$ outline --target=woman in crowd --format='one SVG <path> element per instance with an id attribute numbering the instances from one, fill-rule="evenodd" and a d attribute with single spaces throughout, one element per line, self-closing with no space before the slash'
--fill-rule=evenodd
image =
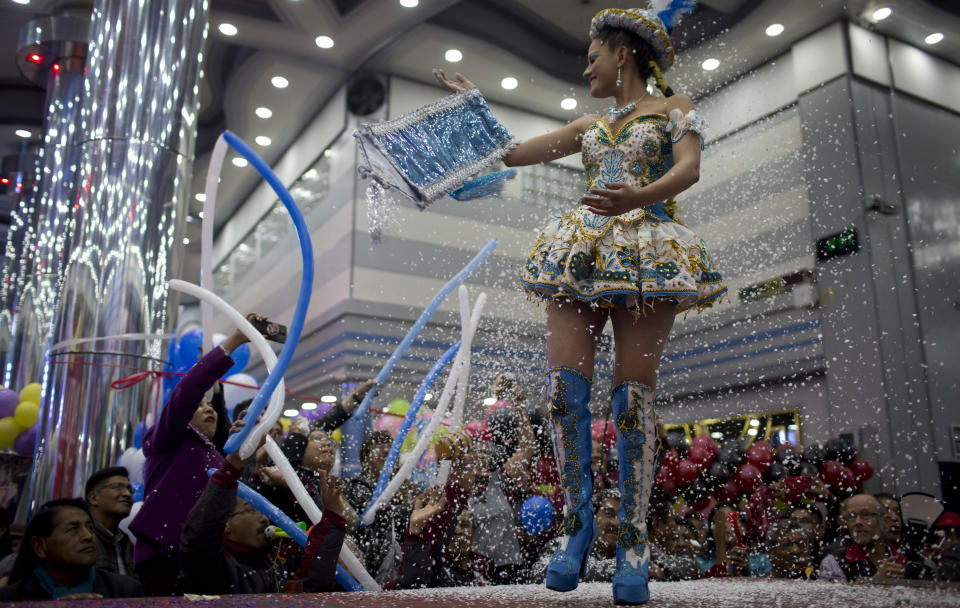
<path id="1" fill-rule="evenodd" d="M 556 131 L 522 142 L 503 159 L 508 166 L 538 164 L 581 152 L 588 175 L 587 193 L 576 208 L 554 220 L 542 231 L 520 276 L 527 293 L 546 302 L 551 416 L 565 499 L 564 537 L 546 572 L 546 586 L 559 591 L 574 590 L 585 565 L 596 531 L 592 506 L 590 396 L 597 338 L 609 319 L 616 339 L 612 409 L 618 432 L 619 482 L 622 495 L 616 572 L 613 578 L 614 599 L 619 603 L 644 603 L 649 597 L 647 586 L 649 551 L 646 544 L 646 506 L 652 482 L 655 440 L 654 389 L 662 351 L 677 312 L 709 306 L 727 291 L 700 238 L 679 222 L 672 198 L 697 182 L 704 127 L 689 97 L 672 92 L 660 74 L 673 63 L 674 52 L 662 14 L 672 26 L 680 15 L 633 9 L 604 9 L 592 19 L 585 77 L 589 81 L 591 97 L 614 97 L 615 103 L 604 116 L 585 116 Z M 438 70 L 435 75 L 446 88 L 457 93 L 475 86 L 458 73 L 454 81 Z M 655 76 L 663 97 L 647 91 L 647 80 Z"/>
<path id="2" fill-rule="evenodd" d="M 249 340 L 238 329 L 222 343 L 215 347 L 190 368 L 176 386 L 156 423 L 144 434 L 143 449 L 146 459 L 144 473 L 145 489 L 143 506 L 130 524 L 130 529 L 137 537 L 134 556 L 135 569 L 147 595 L 178 595 L 182 593 L 178 552 L 181 534 L 189 512 L 207 484 L 207 468 L 220 468 L 224 460 L 213 441 L 218 429 L 218 416 L 205 395 L 234 364 L 229 354 Z M 251 314 L 248 319 L 259 319 L 259 315 Z"/>

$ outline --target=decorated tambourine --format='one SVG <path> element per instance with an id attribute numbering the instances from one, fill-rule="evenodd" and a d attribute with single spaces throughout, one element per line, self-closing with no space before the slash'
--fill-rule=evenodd
<path id="1" fill-rule="evenodd" d="M 371 234 L 376 236 L 382 228 L 387 202 L 386 191 L 392 189 L 412 200 L 422 209 L 448 194 L 461 201 L 494 194 L 501 189 L 503 180 L 516 174 L 511 170 L 483 176 L 470 181 L 484 170 L 501 160 L 516 144 L 508 130 L 495 119 L 478 89 L 472 88 L 446 97 L 389 121 L 362 124 L 355 133 L 364 161 L 358 168 L 359 176 L 373 180 L 366 190 Z"/>

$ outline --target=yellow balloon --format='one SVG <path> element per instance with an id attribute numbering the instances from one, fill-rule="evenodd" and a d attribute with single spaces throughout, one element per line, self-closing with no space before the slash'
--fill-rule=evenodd
<path id="1" fill-rule="evenodd" d="M 22 430 L 15 422 L 13 417 L 0 418 L 0 449 L 7 449 L 11 447 L 14 441 Z"/>
<path id="2" fill-rule="evenodd" d="M 20 391 L 21 402 L 30 402 L 39 404 L 41 400 L 41 383 L 29 383 Z"/>
<path id="3" fill-rule="evenodd" d="M 336 428 L 331 434 L 331 437 L 339 444 L 342 440 L 342 432 L 340 428 Z"/>
<path id="4" fill-rule="evenodd" d="M 39 406 L 35 403 L 22 400 L 16 408 L 13 419 L 16 425 L 23 429 L 27 429 L 38 421 L 39 415 Z"/>

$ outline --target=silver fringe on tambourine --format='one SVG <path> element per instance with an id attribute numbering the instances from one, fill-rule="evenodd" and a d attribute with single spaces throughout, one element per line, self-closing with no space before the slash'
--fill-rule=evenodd
<path id="1" fill-rule="evenodd" d="M 459 201 L 496 194 L 496 183 L 513 176 L 512 171 L 482 176 L 474 189 L 469 182 L 482 171 L 503 158 L 516 144 L 509 132 L 493 116 L 478 89 L 473 88 L 441 99 L 412 111 L 394 120 L 360 125 L 355 133 L 364 161 L 358 168 L 359 177 L 372 179 L 366 191 L 371 235 L 377 239 L 382 231 L 389 211 L 388 191 L 392 189 L 412 200 L 421 210 L 455 190 Z"/>

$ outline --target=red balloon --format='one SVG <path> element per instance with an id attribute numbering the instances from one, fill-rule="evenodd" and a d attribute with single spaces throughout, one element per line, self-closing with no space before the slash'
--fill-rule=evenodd
<path id="1" fill-rule="evenodd" d="M 701 470 L 710 464 L 713 460 L 713 456 L 708 449 L 699 445 L 691 445 L 687 453 L 687 459 L 692 462 Z"/>
<path id="2" fill-rule="evenodd" d="M 775 454 L 773 449 L 767 441 L 760 441 L 755 443 L 747 450 L 747 456 L 748 462 L 760 470 L 761 473 L 770 469 L 774 460 Z"/>
<path id="3" fill-rule="evenodd" d="M 842 474 L 840 470 L 842 466 L 837 460 L 825 460 L 821 466 L 819 476 L 824 483 L 832 487 L 838 487 L 839 482 Z"/>
<path id="4" fill-rule="evenodd" d="M 670 449 L 665 455 L 662 464 L 662 469 L 668 469 L 672 473 L 674 472 L 676 465 L 680 461 L 680 457 L 676 449 Z"/>
<path id="5" fill-rule="evenodd" d="M 711 460 L 715 457 L 718 451 L 718 447 L 716 441 L 710 435 L 702 434 L 694 437 L 691 442 L 691 446 L 698 446 L 707 450 L 711 456 Z"/>
<path id="6" fill-rule="evenodd" d="M 604 427 L 605 427 L 604 420 L 596 420 L 591 425 L 591 436 L 593 440 L 598 441 L 604 440 L 605 445 L 608 447 L 612 447 L 616 442 L 617 437 L 615 424 L 611 421 L 606 421 L 606 433 Z"/>
<path id="7" fill-rule="evenodd" d="M 875 470 L 873 465 L 868 459 L 862 458 L 856 458 L 850 463 L 849 468 L 853 474 L 857 484 L 861 484 L 873 477 Z"/>
<path id="8" fill-rule="evenodd" d="M 716 492 L 717 501 L 721 503 L 730 503 L 734 502 L 739 498 L 740 490 L 735 481 L 731 479 Z"/>
<path id="9" fill-rule="evenodd" d="M 674 468 L 674 478 L 679 486 L 683 487 L 690 486 L 699 474 L 699 469 L 696 464 L 686 459 L 681 459 Z"/>
<path id="10" fill-rule="evenodd" d="M 755 466 L 748 462 L 740 465 L 734 475 L 734 480 L 741 491 L 745 493 L 751 493 L 762 483 L 762 475 L 760 470 Z"/>
<path id="11" fill-rule="evenodd" d="M 859 485 L 855 478 L 855 476 L 851 469 L 845 466 L 841 465 L 837 487 L 844 491 L 852 491 Z"/>
<path id="12" fill-rule="evenodd" d="M 657 486 L 665 490 L 671 497 L 675 496 L 677 489 L 677 484 L 672 478 L 658 475 L 654 482 L 656 486 Z"/>
<path id="13" fill-rule="evenodd" d="M 790 443 L 785 443 L 778 446 L 777 445 L 776 452 L 778 453 L 786 449 L 791 449 L 799 453 L 799 449 L 797 447 Z"/>

